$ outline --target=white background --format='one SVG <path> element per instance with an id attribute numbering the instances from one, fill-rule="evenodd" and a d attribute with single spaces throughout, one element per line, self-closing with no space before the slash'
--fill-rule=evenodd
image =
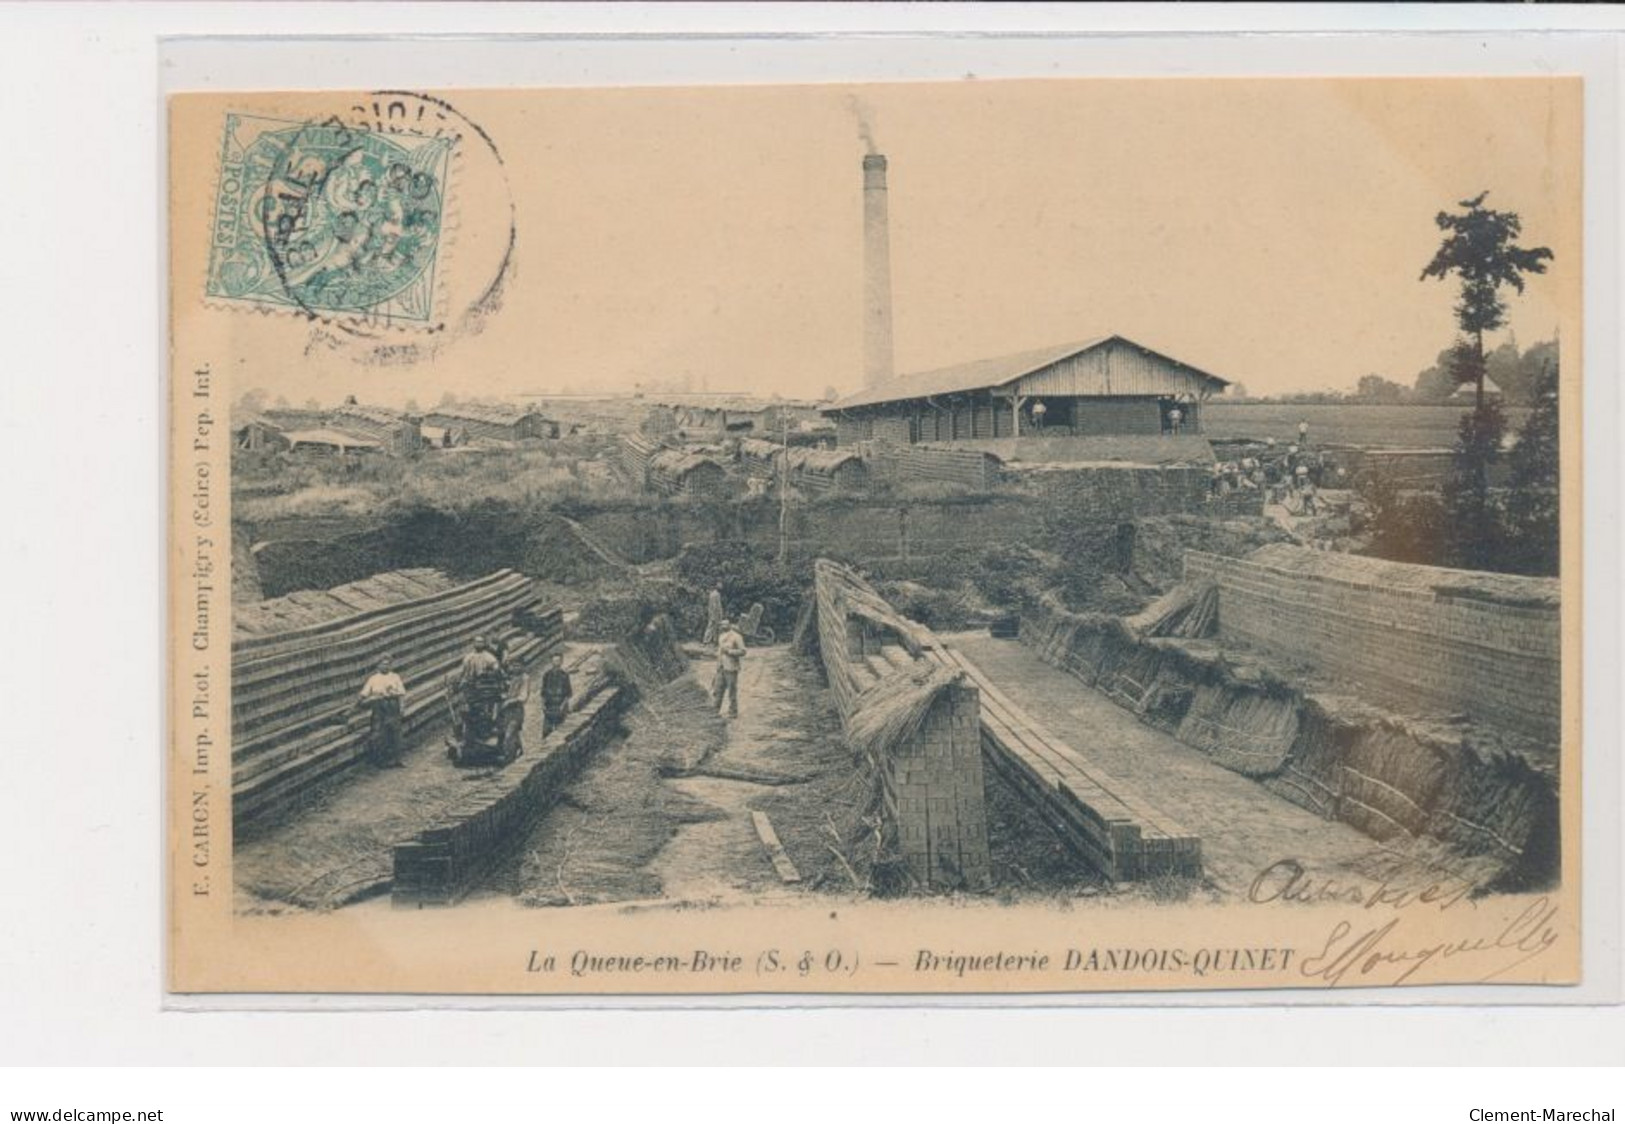
<path id="1" fill-rule="evenodd" d="M 228 34 L 570 33 L 536 42 L 486 70 L 490 82 L 788 80 L 793 56 L 837 79 L 907 73 L 950 78 L 971 57 L 982 75 L 1033 73 L 1059 59 L 1068 73 L 1219 73 L 1258 69 L 1356 73 L 1588 68 L 1606 104 L 1588 106 L 1591 236 L 1587 252 L 1587 951 L 1591 1002 L 1619 995 L 1620 596 L 1597 576 L 1620 573 L 1618 45 L 1547 36 L 1408 39 L 1168 37 L 1168 30 L 1275 28 L 1620 26 L 1614 11 L 1495 8 L 1272 9 L 742 8 L 307 7 L 85 6 L 0 8 L 0 84 L 6 154 L 0 203 L 0 302 L 5 584 L 0 743 L 0 1061 L 16 1063 L 314 1064 L 872 1062 L 1062 1064 L 1620 1063 L 1625 1053 L 1620 1007 L 1511 1007 L 1008 1010 L 927 1007 L 848 1010 L 187 1012 L 165 1010 L 160 873 L 164 415 L 160 86 L 385 85 L 368 50 L 332 45 L 322 62 L 349 61 L 346 79 L 299 80 L 316 51 L 298 46 L 259 69 L 237 56 L 213 72 L 207 45 L 173 44 L 164 81 L 158 36 Z M 0 1111 L 29 1107 L 10 1094 L 53 1092 L 39 1107 L 144 1107 L 117 1097 L 131 1076 L 26 1086 L 0 1078 Z M 1320 1114 L 1343 1120 L 1361 1106 L 1409 1120 L 1388 1087 L 1335 1079 L 1316 1096 Z M 1409 1104 L 1430 1119 L 1465 1120 L 1473 1089 L 1491 1092 L 1504 1073 L 1432 1088 Z M 584 32 L 769 30 L 778 43 L 597 41 Z M 1173 1100 L 1229 1115 L 1215 1083 L 1127 1084 L 1123 1104 Z M 920 39 L 920 30 L 1033 32 L 1061 28 L 1158 32 L 1129 39 Z M 434 43 L 404 48 L 448 70 L 413 71 L 415 87 L 470 84 Z M 244 1085 L 156 1086 L 179 1104 L 227 1103 Z M 369 1107 L 405 1102 L 402 1079 L 358 1077 Z M 1534 1083 L 1536 1108 L 1586 1091 L 1567 1079 Z M 855 41 L 783 40 L 788 29 L 866 32 Z M 1117 1094 L 1071 1086 L 1074 1107 L 1108 1108 Z M 254 1081 L 261 1095 L 292 1107 L 303 1087 Z M 884 1109 L 896 1086 L 856 1107 Z M 412 1095 L 419 1113 L 435 1105 L 433 1093 Z M 781 1090 L 765 1106 L 793 1115 Z M 1522 1002 L 1576 997 L 1522 992 Z"/>

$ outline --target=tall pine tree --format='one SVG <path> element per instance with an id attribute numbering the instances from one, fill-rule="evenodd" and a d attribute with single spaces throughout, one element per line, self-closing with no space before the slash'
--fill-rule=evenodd
<path id="1" fill-rule="evenodd" d="M 1490 488 L 1489 469 L 1499 458 L 1506 423 L 1499 403 L 1486 400 L 1484 387 L 1487 364 L 1484 335 L 1505 325 L 1506 305 L 1499 294 L 1504 286 L 1523 292 L 1525 274 L 1543 274 L 1553 253 L 1546 247 L 1528 248 L 1517 245 L 1522 223 L 1517 213 L 1497 211 L 1484 206 L 1487 191 L 1460 203 L 1461 213 L 1439 212 L 1434 220 L 1445 236 L 1432 261 L 1423 269 L 1420 280 L 1459 277 L 1462 292 L 1454 310 L 1461 336 L 1451 355 L 1450 369 L 1459 385 L 1475 385 L 1475 409 L 1462 418 L 1452 472 L 1443 490 L 1454 564 L 1476 569 L 1500 568 L 1505 539 L 1502 515 Z"/>
<path id="2" fill-rule="evenodd" d="M 1483 380 L 1486 369 L 1484 334 L 1504 326 L 1506 306 L 1499 292 L 1506 285 L 1521 293 L 1524 289 L 1524 274 L 1542 274 L 1553 255 L 1549 247 L 1526 248 L 1515 244 L 1521 232 L 1521 220 L 1516 213 L 1493 210 L 1484 206 L 1487 190 L 1471 200 L 1460 201 L 1461 214 L 1440 211 L 1434 221 L 1446 234 L 1432 261 L 1422 270 L 1421 279 L 1444 279 L 1453 274 L 1460 278 L 1461 294 L 1455 309 L 1459 328 L 1474 349 L 1476 362 L 1471 369 L 1476 389 L 1476 406 L 1484 406 Z"/>

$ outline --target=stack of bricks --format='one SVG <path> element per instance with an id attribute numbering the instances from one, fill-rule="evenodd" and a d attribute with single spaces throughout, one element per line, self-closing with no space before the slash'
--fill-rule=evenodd
<path id="1" fill-rule="evenodd" d="M 874 441 L 861 444 L 859 449 L 870 474 L 875 479 L 891 482 L 928 482 L 960 487 L 970 491 L 987 491 L 999 482 L 1002 465 L 998 457 L 986 451 L 929 445 Z"/>
<path id="2" fill-rule="evenodd" d="M 629 696 L 625 688 L 607 686 L 568 716 L 547 738 L 534 741 L 508 766 L 475 779 L 457 803 L 424 828 L 412 839 L 396 845 L 393 856 L 392 900 L 398 905 L 453 905 L 523 839 L 526 832 L 562 792 L 591 753 L 613 737 Z"/>
<path id="3" fill-rule="evenodd" d="M 980 736 L 979 694 L 976 688 L 958 684 L 942 694 L 933 705 L 915 738 L 895 751 L 885 763 L 889 778 L 887 785 L 897 809 L 898 843 L 902 858 L 914 877 L 926 885 L 986 887 L 991 881 Z"/>
<path id="4" fill-rule="evenodd" d="M 660 443 L 640 434 L 623 434 L 620 439 L 615 463 L 626 480 L 638 488 L 647 487 L 651 460 L 663 447 Z"/>
<path id="5" fill-rule="evenodd" d="M 1264 493 L 1255 489 L 1235 491 L 1221 498 L 1213 493 L 1210 465 L 1153 465 L 1027 466 L 1016 464 L 1007 469 L 1012 479 L 1028 490 L 1048 498 L 1084 522 L 1120 520 L 1176 514 L 1210 515 L 1220 517 L 1262 514 Z"/>
<path id="6" fill-rule="evenodd" d="M 1560 730 L 1560 623 L 1556 580 L 1485 575 L 1328 554 L 1280 544 L 1264 548 L 1245 560 L 1188 551 L 1185 557 L 1185 580 L 1214 580 L 1219 584 L 1219 635 L 1354 685 L 1369 699 L 1404 712 L 1441 715 L 1460 713 L 1547 744 L 1555 744 Z"/>
<path id="7" fill-rule="evenodd" d="M 984 451 L 917 445 L 910 445 L 901 450 L 901 475 L 905 480 L 956 485 L 975 490 L 987 490 L 998 482 L 1002 465 L 997 457 Z"/>
<path id="8" fill-rule="evenodd" d="M 980 740 L 979 694 L 974 686 L 957 682 L 937 694 L 914 736 L 902 743 L 888 747 L 876 763 L 881 779 L 888 830 L 907 869 L 917 882 L 928 888 L 986 888 L 991 879 Z M 815 563 L 815 595 L 820 652 L 837 706 L 848 729 L 882 683 L 928 670 L 928 653 L 940 646 L 928 629 L 896 614 L 866 581 L 848 568 L 824 559 Z"/>

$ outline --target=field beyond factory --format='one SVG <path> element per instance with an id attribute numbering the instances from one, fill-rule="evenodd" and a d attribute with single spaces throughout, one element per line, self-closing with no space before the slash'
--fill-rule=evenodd
<path id="1" fill-rule="evenodd" d="M 1211 401 L 1203 406 L 1203 434 L 1212 441 L 1243 438 L 1295 440 L 1300 422 L 1308 422 L 1310 442 L 1323 445 L 1348 445 L 1379 448 L 1445 448 L 1455 445 L 1460 418 L 1470 410 L 1470 405 L 1405 404 L 1401 405 L 1344 403 L 1324 404 L 1297 404 Z M 1528 408 L 1513 407 L 1506 409 L 1509 431 L 1517 432 L 1529 414 Z"/>

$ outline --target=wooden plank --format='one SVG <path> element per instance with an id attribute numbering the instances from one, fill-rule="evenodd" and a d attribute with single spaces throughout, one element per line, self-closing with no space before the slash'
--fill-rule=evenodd
<path id="1" fill-rule="evenodd" d="M 1062 771 L 1079 773 L 1094 787 L 1120 804 L 1124 809 L 1160 833 L 1172 836 L 1190 835 L 1185 829 L 1092 763 L 1087 761 L 1072 747 L 1059 739 L 1013 703 L 959 652 L 949 649 L 948 654 L 984 691 L 984 709 L 990 709 L 1012 725 L 1014 732 L 1031 736 L 1021 738 L 1030 745 L 1033 738 L 1045 743 L 1038 751 L 1042 756 L 1063 762 L 1071 768 Z"/>
<path id="2" fill-rule="evenodd" d="M 799 873 L 780 842 L 768 816 L 760 811 L 752 810 L 751 815 L 752 821 L 759 838 L 768 852 L 773 865 L 781 880 L 786 884 L 797 883 L 801 881 Z"/>

